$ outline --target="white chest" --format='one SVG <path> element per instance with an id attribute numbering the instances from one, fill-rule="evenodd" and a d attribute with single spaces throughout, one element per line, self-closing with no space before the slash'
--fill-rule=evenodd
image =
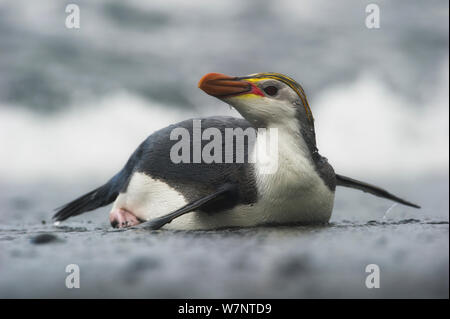
<path id="1" fill-rule="evenodd" d="M 258 206 L 267 221 L 278 222 L 324 222 L 329 220 L 334 202 L 334 192 L 330 191 L 318 174 L 309 156 L 309 152 L 301 137 L 286 130 L 278 130 L 278 142 L 276 146 L 277 152 L 271 150 L 262 162 L 256 161 L 256 174 L 257 186 L 260 199 Z M 265 145 L 270 138 L 260 133 L 256 145 L 256 152 L 260 143 Z"/>

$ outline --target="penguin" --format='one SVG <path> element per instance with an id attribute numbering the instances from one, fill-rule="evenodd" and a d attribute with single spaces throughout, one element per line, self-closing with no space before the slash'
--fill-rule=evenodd
<path id="1" fill-rule="evenodd" d="M 324 224 L 329 222 L 333 209 L 336 186 L 353 188 L 415 208 L 419 206 L 398 197 L 379 187 L 335 173 L 328 160 L 319 153 L 316 142 L 314 119 L 302 86 L 290 77 L 277 73 L 260 73 L 238 77 L 215 73 L 208 73 L 199 80 L 198 87 L 206 93 L 234 107 L 244 118 L 221 116 L 190 119 L 174 124 L 155 132 L 142 142 L 130 157 L 124 167 L 105 184 L 59 208 L 53 219 L 59 222 L 106 205 L 113 203 L 109 217 L 112 228 L 141 227 L 152 229 L 206 230 L 233 227 L 249 227 L 261 225 Z M 276 132 L 273 146 L 274 152 L 258 162 L 255 155 L 268 144 L 271 132 Z M 213 132 L 221 136 L 223 140 L 215 141 L 216 147 L 206 150 Z M 243 138 L 230 132 L 254 132 Z M 213 153 L 213 160 L 202 155 Z M 180 137 L 186 137 L 182 146 Z M 238 151 L 238 141 L 242 144 Z"/>

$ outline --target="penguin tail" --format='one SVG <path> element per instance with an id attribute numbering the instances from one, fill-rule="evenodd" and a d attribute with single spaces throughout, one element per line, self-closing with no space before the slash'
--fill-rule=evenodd
<path id="1" fill-rule="evenodd" d="M 369 193 L 373 195 L 391 200 L 404 205 L 416 208 L 421 208 L 420 206 L 413 203 L 407 201 L 398 197 L 379 187 L 360 181 L 341 175 L 336 174 L 336 185 L 340 186 L 357 189 L 361 190 L 361 191 Z"/>

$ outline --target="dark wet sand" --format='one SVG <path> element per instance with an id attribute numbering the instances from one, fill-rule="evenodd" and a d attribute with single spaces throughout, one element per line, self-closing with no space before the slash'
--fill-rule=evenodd
<path id="1" fill-rule="evenodd" d="M 412 198 L 417 198 L 424 208 L 419 211 L 397 206 L 384 216 L 391 203 L 347 190 L 339 191 L 332 223 L 323 227 L 266 227 L 213 231 L 147 231 L 142 229 L 121 231 L 111 229 L 107 223 L 107 208 L 76 218 L 57 227 L 50 224 L 48 206 L 55 206 L 86 189 L 84 185 L 73 186 L 70 191 L 53 185 L 38 185 L 23 187 L 2 185 L 1 202 L 10 209 L 2 211 L 0 231 L 0 298 L 27 297 L 63 297 L 186 298 L 242 297 L 247 298 L 284 298 L 346 297 L 367 298 L 376 297 L 449 298 L 449 277 L 448 178 L 423 179 L 421 184 L 428 186 L 426 195 L 415 185 L 404 186 L 402 192 Z M 381 272 L 381 288 L 367 290 L 365 267 L 373 263 L 379 265 Z M 79 264 L 81 275 L 80 289 L 66 289 L 65 284 L 67 264 Z"/>

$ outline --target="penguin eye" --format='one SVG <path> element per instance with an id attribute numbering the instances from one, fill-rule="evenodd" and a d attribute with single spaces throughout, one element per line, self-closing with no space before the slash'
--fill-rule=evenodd
<path id="1" fill-rule="evenodd" d="M 264 92 L 270 96 L 273 96 L 277 94 L 278 90 L 279 89 L 274 86 L 269 86 L 265 88 L 264 87 Z"/>

